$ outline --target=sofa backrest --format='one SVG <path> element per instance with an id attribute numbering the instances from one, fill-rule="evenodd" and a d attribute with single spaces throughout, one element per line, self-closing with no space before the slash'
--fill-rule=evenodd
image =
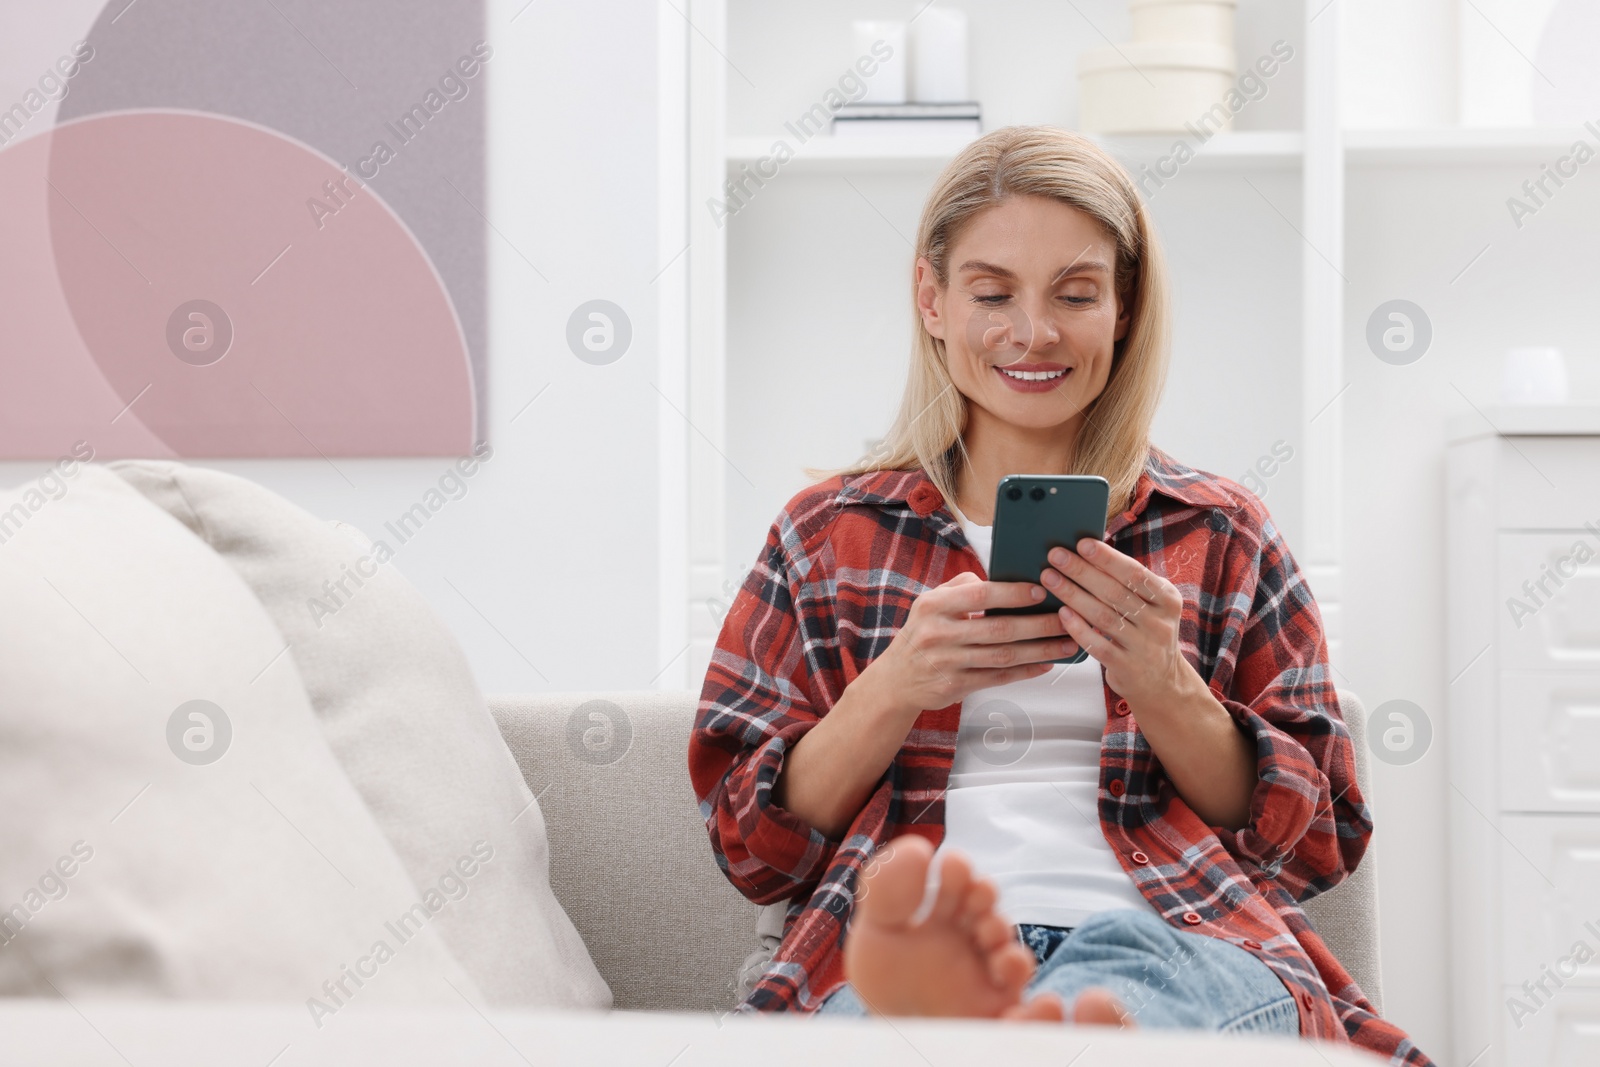
<path id="1" fill-rule="evenodd" d="M 688 774 L 687 747 L 699 695 L 695 692 L 642 690 L 490 697 L 491 710 L 534 795 L 548 828 L 552 889 L 579 931 L 613 993 L 615 1007 L 639 1010 L 728 1010 L 738 1001 L 736 982 L 741 963 L 757 948 L 757 907 L 732 887 L 715 863 Z"/>
<path id="2" fill-rule="evenodd" d="M 715 864 L 687 771 L 687 744 L 697 708 L 698 692 L 645 690 L 490 697 L 491 708 L 546 820 L 551 854 L 551 884 L 612 989 L 617 1009 L 726 1011 L 739 1000 L 738 972 L 749 956 L 761 949 L 755 926 L 760 909 L 734 890 Z M 1376 930 L 1375 856 L 1370 848 L 1355 876 L 1307 904 L 1307 913 L 1338 957 L 1381 1011 Z M 1353 693 L 1340 692 L 1341 707 L 1356 743 L 1359 781 L 1369 798 L 1363 707 Z"/>

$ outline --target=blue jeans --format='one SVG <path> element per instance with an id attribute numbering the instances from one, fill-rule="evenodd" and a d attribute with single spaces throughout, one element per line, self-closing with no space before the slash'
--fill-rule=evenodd
<path id="1" fill-rule="evenodd" d="M 1057 993 L 1070 1009 L 1079 992 L 1100 986 L 1119 998 L 1139 1027 L 1199 1029 L 1222 1032 L 1258 1032 L 1299 1035 L 1299 1010 L 1292 995 L 1272 970 L 1244 949 L 1206 935 L 1174 928 L 1152 912 L 1123 909 L 1095 913 L 1070 932 L 1052 927 L 1020 926 L 1023 943 L 1034 950 L 1040 965 L 1024 996 L 1046 991 Z M 822 1013 L 866 1015 L 868 1010 L 848 984 L 831 995 L 818 1010 Z"/>

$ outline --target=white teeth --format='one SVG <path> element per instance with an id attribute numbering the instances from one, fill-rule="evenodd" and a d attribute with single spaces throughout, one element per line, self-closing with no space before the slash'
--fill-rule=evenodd
<path id="1" fill-rule="evenodd" d="M 1053 380 L 1064 375 L 1066 370 L 1043 372 L 1034 372 L 1014 371 L 1002 367 L 998 369 L 1008 376 L 1018 380 L 1033 381 Z"/>

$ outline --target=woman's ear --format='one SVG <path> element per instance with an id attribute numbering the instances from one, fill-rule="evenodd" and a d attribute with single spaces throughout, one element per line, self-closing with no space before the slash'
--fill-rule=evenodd
<path id="1" fill-rule="evenodd" d="M 1119 293 L 1118 300 L 1118 314 L 1115 325 L 1114 340 L 1118 342 L 1124 340 L 1131 325 L 1131 301 Z"/>
<path id="2" fill-rule="evenodd" d="M 930 260 L 919 255 L 915 264 L 916 303 L 924 327 L 930 335 L 941 340 L 945 339 L 946 320 L 943 313 L 944 291 L 939 285 Z"/>

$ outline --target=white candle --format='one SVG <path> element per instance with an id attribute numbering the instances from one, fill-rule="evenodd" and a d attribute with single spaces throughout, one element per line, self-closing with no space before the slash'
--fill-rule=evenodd
<path id="1" fill-rule="evenodd" d="M 908 69 L 906 39 L 908 26 L 902 21 L 863 20 L 853 22 L 854 58 L 858 65 L 864 58 L 871 63 L 876 63 L 876 71 L 863 77 L 868 89 L 859 102 L 882 104 L 902 104 L 907 102 Z"/>
<path id="2" fill-rule="evenodd" d="M 913 88 L 912 98 L 918 103 L 940 103 L 963 102 L 971 100 L 968 72 L 967 15 L 963 11 L 931 6 L 924 9 L 910 24 L 912 50 Z"/>

